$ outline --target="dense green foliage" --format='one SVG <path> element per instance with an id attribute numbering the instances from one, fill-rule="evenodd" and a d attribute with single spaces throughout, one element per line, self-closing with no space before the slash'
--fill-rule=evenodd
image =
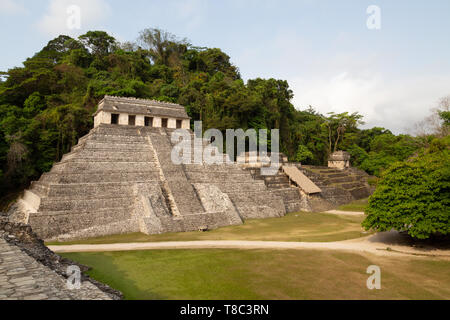
<path id="1" fill-rule="evenodd" d="M 370 199 L 368 208 L 366 209 L 367 217 L 363 224 L 366 229 L 374 229 L 378 231 L 388 231 L 392 229 L 399 231 L 406 231 L 410 236 L 420 239 L 426 239 L 433 235 L 450 235 L 450 136 L 440 139 L 435 139 L 428 148 L 415 157 L 407 161 L 397 162 L 390 167 L 383 175 L 374 194 Z"/>
<path id="2" fill-rule="evenodd" d="M 325 164 L 329 153 L 340 148 L 352 152 L 354 164 L 363 168 L 372 174 L 378 174 L 394 160 L 403 160 L 413 154 L 417 147 L 418 140 L 407 136 L 395 136 L 387 130 L 379 128 L 364 131 L 357 128 L 362 122 L 361 115 L 348 113 L 324 115 L 317 113 L 312 107 L 302 111 L 295 109 L 291 102 L 293 95 L 286 81 L 271 79 L 253 79 L 244 84 L 237 67 L 230 62 L 230 57 L 219 49 L 194 47 L 186 39 L 180 40 L 166 32 L 155 29 L 147 29 L 140 33 L 137 43 L 119 43 L 105 32 L 93 31 L 74 39 L 67 36 L 59 36 L 32 57 L 26 60 L 23 67 L 11 69 L 0 76 L 0 115 L 0 190 L 2 194 L 22 189 L 33 179 L 37 179 L 76 144 L 77 140 L 92 128 L 92 115 L 95 111 L 97 103 L 106 95 L 129 96 L 181 103 L 185 106 L 193 120 L 203 120 L 203 129 L 216 128 L 222 130 L 231 128 L 280 129 L 281 150 L 291 158 L 317 165 Z"/>

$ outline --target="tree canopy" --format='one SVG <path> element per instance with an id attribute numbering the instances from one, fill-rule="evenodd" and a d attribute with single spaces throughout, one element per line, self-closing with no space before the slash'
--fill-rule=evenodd
<path id="1" fill-rule="evenodd" d="M 278 79 L 251 79 L 244 83 L 237 67 L 226 53 L 217 48 L 198 47 L 163 30 L 150 28 L 141 32 L 135 42 L 118 43 L 115 38 L 102 31 L 90 31 L 76 39 L 62 35 L 50 41 L 42 50 L 26 60 L 23 67 L 13 68 L 1 74 L 0 94 L 0 189 L 2 193 L 26 187 L 31 180 L 37 179 L 76 144 L 78 139 L 89 132 L 93 124 L 92 115 L 104 95 L 145 98 L 178 103 L 184 105 L 193 120 L 203 120 L 203 129 L 280 129 L 281 151 L 291 158 L 315 165 L 325 165 L 329 153 L 339 149 L 348 150 L 352 155 L 354 164 L 366 169 L 369 173 L 378 175 L 395 160 L 405 160 L 417 150 L 420 141 L 410 136 L 396 136 L 384 128 L 362 130 L 358 128 L 362 121 L 362 115 L 345 113 L 322 115 L 311 107 L 301 110 L 292 104 L 293 93 L 287 81 Z"/>
<path id="2" fill-rule="evenodd" d="M 439 235 L 444 236 L 450 234 L 450 165 L 449 161 L 450 155 L 450 139 L 447 137 L 433 140 L 430 147 L 421 152 L 417 156 L 405 161 L 395 163 L 383 174 L 375 192 L 369 201 L 369 205 L 366 211 L 367 217 L 363 223 L 364 228 L 379 231 L 388 231 L 392 229 L 406 232 L 411 236 L 418 239 L 426 239 L 432 236 Z"/>

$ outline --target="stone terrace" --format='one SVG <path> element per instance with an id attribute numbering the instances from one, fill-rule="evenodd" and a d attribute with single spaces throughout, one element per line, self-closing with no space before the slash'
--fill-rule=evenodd
<path id="1" fill-rule="evenodd" d="M 375 189 L 369 185 L 368 182 L 369 175 L 364 171 L 353 168 L 349 168 L 342 170 L 332 168 L 316 166 L 302 166 L 298 168 L 321 189 L 322 193 L 316 196 L 316 202 L 319 210 L 323 210 L 332 209 L 338 206 L 349 203 L 353 201 L 369 197 Z"/>
<path id="2" fill-rule="evenodd" d="M 96 282 L 82 275 L 81 289 L 72 290 L 68 289 L 66 279 L 62 274 L 69 265 L 76 264 L 71 261 L 61 258 L 45 247 L 28 226 L 9 223 L 0 216 L 0 300 L 105 300 L 120 299 L 121 294 L 104 285 L 97 283 L 103 290 L 93 283 Z M 80 266 L 81 271 L 86 268 L 84 266 Z"/>
<path id="3" fill-rule="evenodd" d="M 109 296 L 101 291 L 91 283 L 87 281 L 83 282 L 80 290 L 69 290 L 66 286 L 66 279 L 47 267 L 41 264 L 23 252 L 17 247 L 0 238 L 0 300 L 99 300 L 112 300 Z"/>

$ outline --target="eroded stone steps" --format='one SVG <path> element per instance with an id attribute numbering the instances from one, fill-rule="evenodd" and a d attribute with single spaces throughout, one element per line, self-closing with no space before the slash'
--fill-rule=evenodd
<path id="1" fill-rule="evenodd" d="M 99 135 L 106 135 L 129 136 L 141 136 L 142 133 L 155 132 L 159 132 L 159 128 L 141 127 L 133 126 L 119 125 L 121 126 L 113 125 L 102 124 L 96 128 L 92 131 Z"/>
<path id="2" fill-rule="evenodd" d="M 251 168 L 245 169 L 250 173 L 254 181 L 261 181 L 265 184 L 267 188 L 273 195 L 277 196 L 282 199 L 285 207 L 285 212 L 297 212 L 307 208 L 302 207 L 302 196 L 300 192 L 299 188 L 291 186 L 289 182 L 289 179 L 285 173 L 280 170 L 277 175 L 271 176 L 265 176 L 261 175 L 261 169 Z"/>
<path id="3" fill-rule="evenodd" d="M 148 156 L 152 155 L 147 145 L 147 148 L 143 148 L 138 150 L 130 149 L 131 150 L 108 149 L 94 149 L 84 148 L 67 154 L 64 156 L 73 156 L 73 155 L 82 157 L 94 157 L 98 158 L 107 157 L 113 157 L 124 158 L 135 155 L 144 156 Z"/>
<path id="4" fill-rule="evenodd" d="M 184 165 L 186 173 L 197 172 L 203 172 L 207 171 L 212 172 L 220 172 L 237 173 L 241 173 L 245 172 L 239 166 L 235 165 L 229 165 L 223 164 L 219 165 L 215 164 L 207 165 L 201 165 L 193 163 L 191 164 Z"/>
<path id="5" fill-rule="evenodd" d="M 110 143 L 102 142 L 88 141 L 83 145 L 78 145 L 72 148 L 72 152 L 80 150 L 90 150 L 108 152 L 112 152 L 121 151 L 125 152 L 134 151 L 148 151 L 149 147 L 148 145 L 139 143 Z"/>
<path id="6" fill-rule="evenodd" d="M 79 153 L 70 155 L 64 157 L 61 162 L 64 163 L 71 161 L 107 161 L 114 162 L 112 161 L 127 162 L 155 162 L 154 158 L 147 152 L 143 153 L 135 152 L 137 153 L 121 154 L 116 154 L 112 153 L 100 155 L 92 154 L 93 155 L 83 154 Z"/>
<path id="7" fill-rule="evenodd" d="M 158 161 L 157 165 L 161 170 L 167 181 L 170 191 L 174 198 L 178 210 L 181 215 L 185 215 L 204 211 L 203 207 L 197 195 L 188 179 L 184 170 L 184 166 L 180 165 L 174 165 L 171 158 L 172 146 L 170 139 L 168 135 L 147 135 L 151 142 L 153 149 L 156 154 Z"/>
<path id="8" fill-rule="evenodd" d="M 298 212 L 303 210 L 304 209 L 302 205 L 302 196 L 298 188 L 285 188 L 281 189 L 273 190 L 271 192 L 276 195 L 283 199 L 284 205 L 285 203 L 286 212 Z"/>
<path id="9" fill-rule="evenodd" d="M 322 190 L 321 197 L 329 201 L 335 206 L 343 205 L 344 204 L 349 203 L 355 200 L 351 194 L 351 193 L 347 191 L 344 189 L 337 187 L 323 187 Z"/>
<path id="10" fill-rule="evenodd" d="M 235 182 L 213 183 L 218 186 L 220 190 L 224 193 L 243 192 L 243 193 L 252 192 L 267 192 L 267 189 L 264 183 L 260 183 L 259 181 L 250 181 L 246 182 L 236 183 Z"/>
<path id="11" fill-rule="evenodd" d="M 101 182 L 99 183 L 110 182 L 138 182 L 159 181 L 159 172 L 155 170 L 151 171 L 129 172 L 116 171 L 114 172 L 104 171 L 97 173 L 80 173 L 74 172 L 70 173 L 66 172 L 62 173 L 56 173 L 50 172 L 43 175 L 40 181 L 47 183 L 65 184 L 78 183 L 94 183 Z"/>
<path id="12" fill-rule="evenodd" d="M 243 172 L 228 172 L 224 171 L 220 172 L 208 172 L 207 170 L 199 171 L 190 171 L 186 170 L 186 173 L 190 181 L 194 183 L 201 182 L 199 183 L 205 182 L 209 182 L 213 181 L 217 182 L 229 180 L 230 181 L 243 181 L 241 180 L 251 181 L 251 177 L 247 173 Z"/>
<path id="13" fill-rule="evenodd" d="M 287 176 L 283 175 L 277 175 L 275 176 L 269 176 L 265 177 L 265 180 L 266 184 L 272 184 L 270 183 L 278 184 L 283 183 L 289 185 L 289 179 Z"/>
<path id="14" fill-rule="evenodd" d="M 366 185 L 366 176 L 358 172 L 353 172 L 356 170 L 349 171 L 349 170 L 342 172 L 341 170 L 338 174 L 334 173 L 330 174 L 325 174 L 321 175 L 311 171 L 310 169 L 305 168 L 301 171 L 319 186 L 324 187 L 334 187 L 341 188 L 347 190 L 357 189 L 360 190 L 365 189 L 368 196 L 370 193 Z M 331 169 L 329 170 L 321 170 L 321 172 L 335 172 L 335 170 Z"/>
<path id="15" fill-rule="evenodd" d="M 109 142 L 113 144 L 117 143 L 124 144 L 140 144 L 145 143 L 145 139 L 141 136 L 130 136 L 122 135 L 124 136 L 114 135 L 101 135 L 96 134 L 94 135 L 90 136 L 89 141 L 101 142 L 104 143 Z"/>
<path id="16" fill-rule="evenodd" d="M 130 163 L 147 162 L 153 164 L 156 162 L 156 159 L 148 158 L 150 157 L 145 158 L 139 157 L 132 157 L 132 156 L 124 158 L 115 158 L 113 157 L 109 158 L 103 157 L 105 158 L 81 157 L 74 156 L 71 158 L 65 159 L 58 163 L 53 166 L 75 163 L 102 163 L 100 162 L 109 163 L 113 163 L 117 162 L 122 163 Z"/>
<path id="17" fill-rule="evenodd" d="M 68 210 L 60 210 L 56 211 L 46 210 L 40 210 L 38 216 L 40 215 L 49 217 L 50 216 L 58 217 L 71 216 L 75 216 L 91 214 L 95 215 L 97 212 L 107 214 L 120 214 L 120 219 L 123 218 L 131 217 L 132 210 L 133 210 L 131 206 L 121 206 L 119 207 L 101 207 L 90 209 Z M 110 222 L 109 220 L 104 222 Z"/>
<path id="18" fill-rule="evenodd" d="M 285 212 L 284 205 L 281 199 L 279 199 L 278 206 L 270 205 L 252 205 L 241 203 L 236 203 L 235 205 L 238 210 L 240 214 L 245 220 L 252 219 L 270 218 L 271 217 L 275 218 L 284 216 Z M 281 207 L 283 207 L 283 211 L 276 209 Z"/>
<path id="19" fill-rule="evenodd" d="M 228 194 L 232 200 L 233 202 L 240 203 L 244 203 L 246 202 L 250 203 L 252 202 L 257 205 L 261 203 L 266 204 L 270 203 L 270 200 L 277 200 L 277 195 L 274 194 L 269 191 L 256 191 L 252 192 L 248 192 L 244 194 L 240 192 L 229 192 Z"/>
<path id="20" fill-rule="evenodd" d="M 242 216 L 247 219 L 260 218 L 269 214 L 270 217 L 279 217 L 285 215 L 284 204 L 282 198 L 266 189 L 258 190 L 243 189 L 237 188 L 234 190 L 230 190 L 226 192 Z"/>
<path id="21" fill-rule="evenodd" d="M 40 195 L 44 195 L 48 197 L 59 197 L 64 198 L 68 197 L 73 198 L 100 197 L 104 197 L 112 194 L 131 195 L 132 189 L 132 183 L 92 183 L 63 184 L 54 184 L 52 183 L 48 184 L 41 182 L 33 182 L 31 189 L 33 191 L 38 191 Z"/>
<path id="22" fill-rule="evenodd" d="M 226 226 L 235 225 L 240 225 L 244 222 L 239 218 L 241 217 L 235 215 L 222 212 L 214 213 L 209 213 L 193 214 L 184 216 L 182 219 L 178 219 L 171 217 L 163 217 L 160 219 L 161 221 L 163 232 L 171 232 L 169 233 L 192 231 L 198 231 L 200 226 L 208 226 L 208 228 L 213 229 Z"/>
<path id="23" fill-rule="evenodd" d="M 128 208 L 110 208 L 106 209 L 100 209 L 90 212 L 67 214 L 67 212 L 53 212 L 49 211 L 39 212 L 30 216 L 30 224 L 41 227 L 35 227 L 37 232 L 45 239 L 51 238 L 53 234 L 72 234 L 75 232 L 95 226 L 105 226 L 112 223 L 121 222 L 126 228 L 126 222 L 130 220 L 131 216 L 131 210 Z"/>
<path id="24" fill-rule="evenodd" d="M 67 172 L 74 173 L 78 172 L 95 173 L 101 172 L 105 170 L 110 171 L 120 172 L 127 171 L 135 172 L 140 171 L 147 171 L 152 168 L 155 168 L 155 162 L 141 161 L 71 161 L 55 164 L 50 172 Z"/>
<path id="25" fill-rule="evenodd" d="M 129 208 L 134 202 L 134 198 L 127 196 L 123 196 L 118 195 L 111 197 L 112 196 L 101 198 L 101 197 L 77 199 L 43 198 L 41 199 L 40 210 L 45 211 L 86 211 L 99 209 L 104 208 L 116 208 L 125 207 Z"/>
<path id="26" fill-rule="evenodd" d="M 48 196 L 49 189 L 49 185 L 41 181 L 32 181 L 29 190 L 30 190 L 37 195 L 41 197 L 45 197 Z"/>
<path id="27" fill-rule="evenodd" d="M 270 183 L 266 183 L 267 188 L 272 190 L 288 188 L 290 187 L 289 183 L 284 182 L 278 183 L 272 182 Z"/>
<path id="28" fill-rule="evenodd" d="M 282 197 L 284 199 L 282 200 L 291 201 L 299 201 L 301 197 L 300 192 L 298 188 L 281 188 L 283 189 L 271 190 L 272 193 Z"/>

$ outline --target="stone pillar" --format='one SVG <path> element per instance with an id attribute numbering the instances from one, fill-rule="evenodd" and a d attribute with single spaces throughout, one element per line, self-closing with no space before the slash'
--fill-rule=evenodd
<path id="1" fill-rule="evenodd" d="M 176 121 L 178 120 L 171 118 L 169 118 L 168 121 L 168 128 L 172 129 L 176 129 Z"/>
<path id="2" fill-rule="evenodd" d="M 162 118 L 158 117 L 154 117 L 153 122 L 153 127 L 157 128 L 161 128 L 162 126 Z"/>
<path id="3" fill-rule="evenodd" d="M 136 118 L 136 126 L 141 126 L 141 127 L 145 126 L 145 116 L 143 115 L 137 115 Z"/>
<path id="4" fill-rule="evenodd" d="M 101 124 L 111 124 L 111 113 L 103 111 L 100 111 L 94 118 L 94 128 L 99 126 Z"/>
<path id="5" fill-rule="evenodd" d="M 119 125 L 128 125 L 128 116 L 130 115 L 121 113 L 119 116 Z"/>
<path id="6" fill-rule="evenodd" d="M 188 129 L 189 131 L 190 127 L 190 120 L 188 119 L 186 119 L 182 121 L 182 129 Z"/>

